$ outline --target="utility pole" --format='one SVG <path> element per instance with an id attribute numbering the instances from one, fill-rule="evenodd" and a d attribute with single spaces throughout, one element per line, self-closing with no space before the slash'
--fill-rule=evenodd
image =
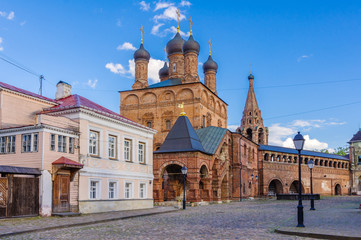
<path id="1" fill-rule="evenodd" d="M 44 77 L 43 75 L 40 75 L 39 79 L 40 77 L 39 81 L 40 79 L 40 94 L 42 97 L 42 84 Z"/>

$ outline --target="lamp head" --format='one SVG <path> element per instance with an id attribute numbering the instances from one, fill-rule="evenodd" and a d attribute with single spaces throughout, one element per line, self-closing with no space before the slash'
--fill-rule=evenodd
<path id="1" fill-rule="evenodd" d="M 181 170 L 182 174 L 185 175 L 187 174 L 187 167 L 185 166 L 183 166 Z"/>
<path id="2" fill-rule="evenodd" d="M 311 158 L 310 162 L 309 160 L 308 163 L 307 163 L 309 168 L 312 169 L 314 166 L 314 162 Z"/>
<path id="3" fill-rule="evenodd" d="M 293 140 L 296 150 L 300 150 L 299 151 L 303 149 L 304 144 L 305 140 L 301 134 L 300 133 L 299 131 L 298 133 L 294 138 Z"/>

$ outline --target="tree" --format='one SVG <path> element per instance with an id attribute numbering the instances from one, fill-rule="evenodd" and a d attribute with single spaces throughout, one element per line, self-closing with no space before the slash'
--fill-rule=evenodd
<path id="1" fill-rule="evenodd" d="M 339 147 L 335 148 L 333 152 L 331 153 L 337 155 L 344 156 L 348 154 L 349 154 L 349 149 L 346 145 L 346 147 Z M 330 153 L 328 149 L 323 149 L 319 150 L 320 152 L 325 153 Z"/>

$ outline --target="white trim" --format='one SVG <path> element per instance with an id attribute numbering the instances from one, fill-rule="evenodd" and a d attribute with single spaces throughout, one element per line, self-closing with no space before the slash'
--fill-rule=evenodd
<path id="1" fill-rule="evenodd" d="M 119 199 L 119 180 L 112 179 L 108 179 L 107 184 L 107 199 Z M 114 198 L 109 198 L 109 183 L 112 183 L 110 182 L 116 183 L 114 191 Z"/>
<path id="2" fill-rule="evenodd" d="M 121 154 L 120 143 L 121 135 L 117 132 L 106 130 L 106 150 L 105 157 L 108 159 L 114 160 L 118 160 L 118 162 L 121 158 L 120 152 Z M 109 158 L 109 143 L 108 141 L 109 135 L 115 136 L 116 138 L 116 142 L 115 149 L 116 153 L 115 158 Z"/>
<path id="3" fill-rule="evenodd" d="M 101 179 L 97 178 L 89 178 L 88 183 L 88 199 L 91 200 L 96 200 L 101 199 L 101 186 L 102 182 Z M 97 182 L 98 182 L 98 185 L 96 189 L 96 198 L 92 198 L 90 197 L 90 193 L 91 183 L 92 181 Z"/>
<path id="4" fill-rule="evenodd" d="M 147 141 L 143 141 L 143 139 L 141 139 L 139 140 L 138 138 L 137 143 L 137 161 L 138 163 L 147 165 L 148 159 L 147 149 L 148 145 Z M 144 145 L 143 154 L 144 159 L 144 163 L 141 163 L 139 160 L 139 144 L 142 143 Z"/>
<path id="5" fill-rule="evenodd" d="M 134 182 L 132 181 L 125 181 L 124 184 L 124 199 L 134 199 Z M 130 187 L 129 198 L 126 197 L 126 184 L 131 184 Z"/>
<path id="6" fill-rule="evenodd" d="M 123 147 L 122 156 L 121 160 L 125 162 L 129 162 L 133 163 L 138 162 L 137 160 L 138 160 L 135 154 L 135 138 L 131 136 L 127 135 L 124 134 L 122 139 L 123 139 L 122 143 Z M 124 145 L 125 139 L 127 139 L 131 140 L 132 147 L 131 152 L 131 158 L 130 160 L 132 161 L 126 161 L 124 158 Z"/>
<path id="7" fill-rule="evenodd" d="M 89 137 L 90 131 L 97 132 L 98 132 L 98 145 L 97 154 L 95 156 L 99 157 L 103 157 L 104 156 L 103 149 L 103 134 L 104 130 L 102 128 L 91 126 L 89 123 L 88 127 L 87 138 L 87 154 L 93 155 L 94 154 L 90 154 L 89 149 Z"/>
<path id="8" fill-rule="evenodd" d="M 146 199 L 147 197 L 147 183 L 143 181 L 139 182 L 138 197 L 140 199 Z M 140 196 L 140 194 L 141 190 L 140 192 L 141 186 L 140 188 L 141 184 L 144 184 L 145 187 L 144 188 L 143 197 Z"/>
<path id="9" fill-rule="evenodd" d="M 95 169 L 90 169 L 86 167 L 85 167 L 79 171 L 80 176 L 85 176 L 99 178 L 106 178 L 113 177 L 111 178 L 130 179 L 136 179 L 151 180 L 155 179 L 153 174 L 144 173 L 132 172 L 115 170 Z"/>

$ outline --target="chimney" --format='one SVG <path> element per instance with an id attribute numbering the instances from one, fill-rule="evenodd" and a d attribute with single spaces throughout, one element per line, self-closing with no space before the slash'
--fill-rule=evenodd
<path id="1" fill-rule="evenodd" d="M 71 95 L 71 87 L 73 87 L 69 84 L 63 81 L 59 81 L 56 86 L 57 86 L 56 96 L 56 100 L 67 97 Z"/>

